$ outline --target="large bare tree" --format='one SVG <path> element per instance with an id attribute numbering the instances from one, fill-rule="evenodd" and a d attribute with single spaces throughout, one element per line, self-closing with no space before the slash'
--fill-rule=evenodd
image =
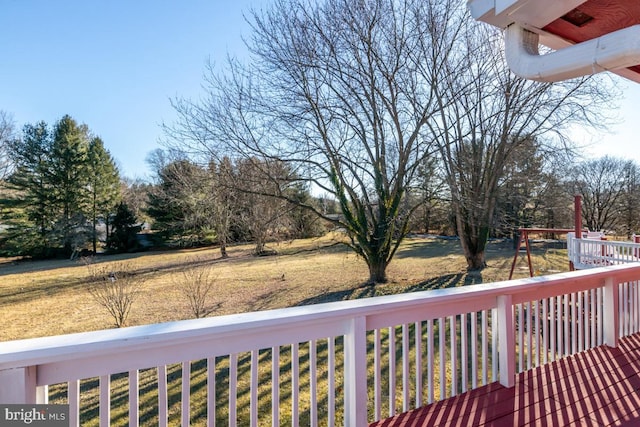
<path id="1" fill-rule="evenodd" d="M 518 148 L 532 140 L 542 144 L 541 149 L 549 153 L 566 147 L 568 131 L 571 125 L 596 126 L 606 123 L 604 115 L 613 97 L 610 84 L 606 84 L 603 78 L 596 79 L 590 78 L 560 83 L 542 83 L 527 81 L 512 74 L 506 66 L 501 45 L 495 31 L 481 24 L 472 23 L 465 27 L 465 34 L 457 40 L 455 48 L 450 55 L 440 56 L 443 62 L 439 76 L 435 77 L 438 102 L 442 105 L 438 119 L 427 122 L 436 139 L 444 164 L 459 236 L 469 269 L 481 269 L 486 266 L 485 247 L 492 223 L 499 188 L 505 167 Z M 449 72 L 456 67 L 464 67 L 466 72 L 462 74 Z"/>
<path id="2" fill-rule="evenodd" d="M 273 176 L 271 169 L 265 169 L 263 179 L 281 184 L 277 197 L 287 199 L 286 185 L 303 180 L 310 190 L 325 193 L 337 201 L 342 216 L 326 218 L 346 231 L 349 246 L 367 262 L 370 282 L 386 282 L 386 270 L 407 231 L 411 214 L 419 205 L 419 199 L 407 196 L 424 161 L 438 149 L 450 191 L 461 242 L 470 270 L 484 267 L 484 250 L 496 203 L 501 174 L 512 152 L 524 141 L 558 139 L 570 123 L 592 123 L 598 120 L 596 107 L 609 98 L 590 80 L 553 84 L 532 83 L 516 77 L 508 71 L 496 33 L 469 18 L 463 2 L 455 0 L 276 0 L 269 9 L 249 14 L 253 32 L 247 42 L 251 55 L 245 62 L 230 60 L 228 68 L 218 73 L 210 66 L 206 81 L 206 95 L 196 101 L 180 99 L 173 102 L 180 118 L 177 124 L 167 127 L 168 139 L 190 153 L 258 160 L 267 164 L 273 160 L 287 164 L 285 176 Z"/>
<path id="3" fill-rule="evenodd" d="M 269 9 L 251 14 L 252 34 L 247 43 L 252 55 L 246 62 L 231 61 L 225 72 L 217 73 L 210 67 L 206 96 L 197 101 L 177 100 L 174 105 L 180 117 L 179 122 L 166 129 L 171 141 L 179 143 L 183 150 L 210 155 L 255 158 L 267 162 L 274 160 L 288 164 L 289 176 L 272 177 L 266 169 L 264 179 L 279 182 L 304 181 L 310 190 L 326 194 L 339 202 L 341 216 L 325 217 L 346 231 L 349 246 L 367 262 L 370 283 L 387 281 L 386 270 L 407 230 L 410 215 L 419 203 L 406 203 L 405 194 L 423 160 L 433 149 L 434 137 L 426 126 L 442 108 L 436 90 L 441 68 L 466 20 L 461 11 L 465 6 L 457 0 L 326 0 L 276 0 Z M 277 196 L 287 198 L 288 193 L 283 189 Z M 465 72 L 457 68 L 449 70 L 453 74 Z"/>

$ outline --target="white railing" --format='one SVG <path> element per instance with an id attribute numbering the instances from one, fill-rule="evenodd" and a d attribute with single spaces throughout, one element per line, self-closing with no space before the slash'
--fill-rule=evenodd
<path id="1" fill-rule="evenodd" d="M 507 387 L 514 384 L 516 373 L 604 343 L 616 347 L 618 337 L 638 332 L 640 325 L 640 265 L 620 265 L 541 277 L 253 313 L 0 343 L 0 403 L 69 403 L 72 424 L 129 425 L 217 425 L 339 425 L 358 426 L 498 380 Z"/>
<path id="2" fill-rule="evenodd" d="M 567 240 L 567 246 L 569 259 L 577 269 L 583 269 L 636 262 L 640 262 L 640 243 L 603 240 L 600 234 L 596 233 L 590 236 L 580 239 L 575 239 L 575 233 L 568 233 Z"/>

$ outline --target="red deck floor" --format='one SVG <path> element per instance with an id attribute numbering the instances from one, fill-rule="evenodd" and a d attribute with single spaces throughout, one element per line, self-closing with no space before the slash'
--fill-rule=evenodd
<path id="1" fill-rule="evenodd" d="M 515 387 L 508 389 L 496 383 L 384 420 L 373 423 L 369 427 L 470 426 L 640 426 L 640 333 L 620 340 L 618 349 L 602 346 L 522 373 L 517 376 Z"/>

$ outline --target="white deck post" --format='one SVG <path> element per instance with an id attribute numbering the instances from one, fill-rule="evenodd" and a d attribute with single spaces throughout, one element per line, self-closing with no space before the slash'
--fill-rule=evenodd
<path id="1" fill-rule="evenodd" d="M 38 396 L 36 384 L 36 366 L 30 366 L 30 367 L 10 369 L 0 371 L 0 403 L 5 404 L 27 404 L 44 403 L 39 401 L 38 397 L 43 398 L 43 396 Z"/>
<path id="2" fill-rule="evenodd" d="M 497 299 L 499 351 L 499 380 L 502 385 L 506 387 L 513 387 L 515 383 L 515 334 L 513 308 L 512 299 L 512 295 L 499 295 Z"/>
<path id="3" fill-rule="evenodd" d="M 358 317 L 353 319 L 349 320 L 349 331 L 344 337 L 344 400 L 345 426 L 350 427 L 363 427 L 367 426 L 367 382 L 366 333 L 366 319 L 363 317 Z"/>
<path id="4" fill-rule="evenodd" d="M 605 279 L 603 303 L 603 318 L 604 340 L 604 344 L 614 348 L 618 346 L 619 328 L 619 289 L 618 284 L 614 282 L 613 278 L 610 277 Z"/>

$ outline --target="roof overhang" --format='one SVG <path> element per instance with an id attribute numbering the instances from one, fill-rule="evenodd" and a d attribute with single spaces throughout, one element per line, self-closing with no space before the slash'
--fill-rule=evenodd
<path id="1" fill-rule="evenodd" d="M 640 83 L 640 6 L 640 2 L 625 0 L 468 0 L 468 6 L 473 17 L 505 30 L 507 60 L 513 72 L 527 78 L 544 81 L 557 81 L 608 70 Z M 556 51 L 549 54 L 539 55 L 537 47 L 539 43 Z"/>

